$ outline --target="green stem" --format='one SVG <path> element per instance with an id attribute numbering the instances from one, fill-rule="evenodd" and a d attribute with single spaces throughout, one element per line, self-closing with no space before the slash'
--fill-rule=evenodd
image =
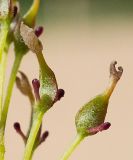
<path id="1" fill-rule="evenodd" d="M 17 57 L 16 55 L 15 59 L 11 73 L 8 85 L 5 99 L 2 113 L 2 120 L 1 120 L 3 127 L 4 130 L 5 128 L 5 126 L 8 112 L 10 101 L 12 93 L 13 87 L 15 82 L 16 76 L 17 73 L 23 56 L 23 54 L 19 53 L 21 54 L 17 54 Z"/>
<path id="2" fill-rule="evenodd" d="M 81 135 L 77 135 L 76 138 L 69 148 L 64 154 L 60 160 L 68 160 L 68 159 L 76 148 L 84 138 L 85 137 Z"/>
<path id="3" fill-rule="evenodd" d="M 9 106 L 10 101 L 11 97 L 14 84 L 17 72 L 20 65 L 21 59 L 22 61 L 23 54 L 18 54 L 15 59 L 12 70 L 8 85 L 4 104 L 2 112 L 2 115 L 0 123 L 0 160 L 4 160 L 5 149 L 4 142 L 4 136 L 5 128 L 7 117 Z"/>
<path id="4" fill-rule="evenodd" d="M 5 76 L 6 67 L 7 57 L 7 53 L 3 52 L 1 63 L 0 68 L 0 76 L 1 74 L 0 79 L 0 119 L 1 121 L 2 111 L 3 97 L 3 95 L 4 84 Z"/>
<path id="5" fill-rule="evenodd" d="M 8 85 L 4 104 L 2 112 L 2 115 L 0 123 L 0 160 L 3 160 L 4 158 L 5 151 L 4 142 L 4 135 L 6 122 L 9 106 L 9 105 L 11 97 L 14 84 L 17 72 L 20 65 L 21 60 L 22 58 L 22 54 L 18 54 L 15 59 L 12 70 L 11 75 L 9 80 L 9 84 Z"/>
<path id="6" fill-rule="evenodd" d="M 8 20 L 3 20 L 1 23 L 0 28 L 1 26 L 0 31 L 0 61 L 1 63 L 2 55 L 3 51 L 5 47 L 7 35 L 9 30 L 9 24 Z"/>
<path id="7" fill-rule="evenodd" d="M 4 138 L 3 134 L 1 135 L 2 132 L 0 130 L 0 160 L 4 160 L 5 149 L 4 142 Z"/>
<path id="8" fill-rule="evenodd" d="M 3 23 L 1 23 L 0 39 L 0 119 L 1 121 L 2 112 L 2 108 L 3 94 L 3 90 L 5 74 L 6 65 L 7 57 L 7 53 L 9 46 L 6 42 L 6 40 L 9 28 L 9 24 L 6 20 L 4 22 L 3 20 Z M 5 52 L 4 50 L 5 48 Z"/>
<path id="9" fill-rule="evenodd" d="M 38 112 L 37 112 L 33 121 L 33 122 L 29 136 L 26 146 L 24 155 L 24 159 L 22 160 L 30 160 L 32 156 L 33 152 L 33 149 L 37 134 L 41 125 L 43 116 L 44 114 L 44 112 L 40 111 Z"/>

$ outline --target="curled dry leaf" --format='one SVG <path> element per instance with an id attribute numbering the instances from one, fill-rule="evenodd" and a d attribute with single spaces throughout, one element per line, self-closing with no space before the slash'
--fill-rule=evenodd
<path id="1" fill-rule="evenodd" d="M 43 49 L 43 47 L 40 41 L 36 35 L 35 36 L 34 30 L 26 25 L 22 22 L 21 21 L 20 29 L 20 33 L 24 41 L 24 42 L 32 52 L 37 53 L 41 53 Z"/>
<path id="2" fill-rule="evenodd" d="M 34 96 L 33 95 L 31 86 L 27 77 L 22 71 L 19 71 L 19 72 L 21 76 L 21 77 L 20 79 L 17 75 L 16 79 L 16 83 L 17 87 L 20 91 L 20 92 L 26 96 L 28 96 L 32 104 L 33 102 L 34 104 Z"/>

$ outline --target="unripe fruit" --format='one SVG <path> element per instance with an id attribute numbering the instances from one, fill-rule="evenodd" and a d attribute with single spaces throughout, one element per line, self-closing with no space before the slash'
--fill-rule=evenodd
<path id="1" fill-rule="evenodd" d="M 92 128 L 95 128 L 103 124 L 106 116 L 108 104 L 109 103 L 109 99 L 117 83 L 121 76 L 123 71 L 122 67 L 118 67 L 118 72 L 115 67 L 115 65 L 118 63 L 115 61 L 113 61 L 110 66 L 110 81 L 109 85 L 105 91 L 101 94 L 97 96 L 84 105 L 79 111 L 76 116 L 75 121 L 76 126 L 78 134 L 82 135 L 84 137 L 86 136 L 95 134 L 97 132 L 91 132 L 89 131 L 94 129 Z M 103 129 L 104 131 L 104 128 Z"/>
<path id="2" fill-rule="evenodd" d="M 107 112 L 108 100 L 104 95 L 99 95 L 97 96 L 89 102 L 83 106 L 77 114 L 75 120 L 76 126 L 77 128 L 77 132 L 82 135 L 86 136 L 90 134 L 89 132 L 88 132 L 90 128 L 93 128 L 100 125 L 100 124 L 104 123 L 104 120 Z"/>

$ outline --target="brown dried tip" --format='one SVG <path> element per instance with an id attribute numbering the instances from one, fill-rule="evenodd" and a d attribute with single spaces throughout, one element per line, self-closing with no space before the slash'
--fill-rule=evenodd
<path id="1" fill-rule="evenodd" d="M 99 132 L 101 132 L 110 128 L 111 124 L 112 123 L 106 122 L 104 123 L 103 123 L 100 125 L 96 127 L 92 128 L 91 128 L 88 130 L 90 134 L 95 134 Z"/>
<path id="2" fill-rule="evenodd" d="M 42 53 L 43 47 L 40 40 L 38 38 L 34 32 L 34 30 L 26 25 L 22 22 L 21 21 L 20 29 L 20 33 L 22 37 L 24 42 L 30 50 L 34 53 L 38 54 Z"/>
<path id="3" fill-rule="evenodd" d="M 17 87 L 24 95 L 28 95 L 31 90 L 31 87 L 29 81 L 27 77 L 23 72 L 19 71 L 19 72 L 21 76 L 21 78 L 17 77 L 16 78 L 16 83 Z"/>
<path id="4" fill-rule="evenodd" d="M 121 77 L 123 72 L 123 68 L 120 66 L 119 66 L 117 71 L 116 67 L 117 61 L 112 61 L 110 65 L 110 76 L 114 78 L 112 79 L 115 79 L 117 82 Z"/>

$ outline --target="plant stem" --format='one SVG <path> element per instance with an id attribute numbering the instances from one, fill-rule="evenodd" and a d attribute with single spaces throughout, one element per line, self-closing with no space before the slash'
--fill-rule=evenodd
<path id="1" fill-rule="evenodd" d="M 0 160 L 4 160 L 5 148 L 4 143 L 4 139 L 3 134 L 1 136 L 1 132 L 2 133 L 4 133 L 0 131 Z"/>
<path id="2" fill-rule="evenodd" d="M 4 160 L 5 149 L 4 142 L 4 136 L 5 128 L 7 117 L 9 106 L 10 101 L 11 97 L 14 84 L 17 72 L 20 65 L 21 59 L 22 61 L 23 54 L 17 54 L 17 55 L 14 62 L 10 77 L 8 85 L 4 104 L 2 112 L 2 115 L 0 123 L 0 160 Z"/>
<path id="3" fill-rule="evenodd" d="M 5 126 L 8 112 L 10 101 L 12 93 L 13 87 L 15 82 L 16 76 L 17 73 L 23 56 L 23 54 L 19 53 L 21 54 L 18 54 L 16 55 L 14 63 L 12 69 L 8 85 L 5 99 L 3 108 L 2 113 L 2 120 L 1 120 L 3 127 L 4 130 L 5 128 Z"/>
<path id="4" fill-rule="evenodd" d="M 38 111 L 40 112 L 34 113 L 36 114 L 34 119 L 33 117 L 33 121 L 31 129 L 28 140 L 26 146 L 24 155 L 24 159 L 22 160 L 30 160 L 32 156 L 33 152 L 32 150 L 33 150 L 34 145 L 36 137 L 42 122 L 42 120 L 44 113 L 43 111 Z"/>
<path id="5" fill-rule="evenodd" d="M 6 42 L 6 40 L 9 29 L 9 22 L 7 20 L 3 20 L 0 24 L 1 24 L 0 27 L 1 27 L 0 30 L 0 61 L 1 63 L 2 55 Z"/>
<path id="6" fill-rule="evenodd" d="M 7 57 L 7 53 L 9 46 L 6 42 L 6 40 L 9 28 L 9 24 L 6 20 L 1 23 L 0 38 L 0 121 L 1 119 L 2 113 L 2 109 L 3 93 L 4 83 L 5 73 L 6 65 Z M 4 50 L 5 48 L 5 52 Z"/>
<path id="7" fill-rule="evenodd" d="M 1 121 L 2 111 L 3 97 L 3 95 L 4 83 L 5 75 L 6 67 L 7 57 L 7 53 L 5 52 L 3 52 L 2 58 L 0 66 L 0 76 L 1 74 L 0 79 L 0 119 Z"/>
<path id="8" fill-rule="evenodd" d="M 80 143 L 84 138 L 85 137 L 81 135 L 77 135 L 76 138 L 69 148 L 64 154 L 60 160 L 68 160 L 68 159 L 71 155 L 72 153 Z"/>

